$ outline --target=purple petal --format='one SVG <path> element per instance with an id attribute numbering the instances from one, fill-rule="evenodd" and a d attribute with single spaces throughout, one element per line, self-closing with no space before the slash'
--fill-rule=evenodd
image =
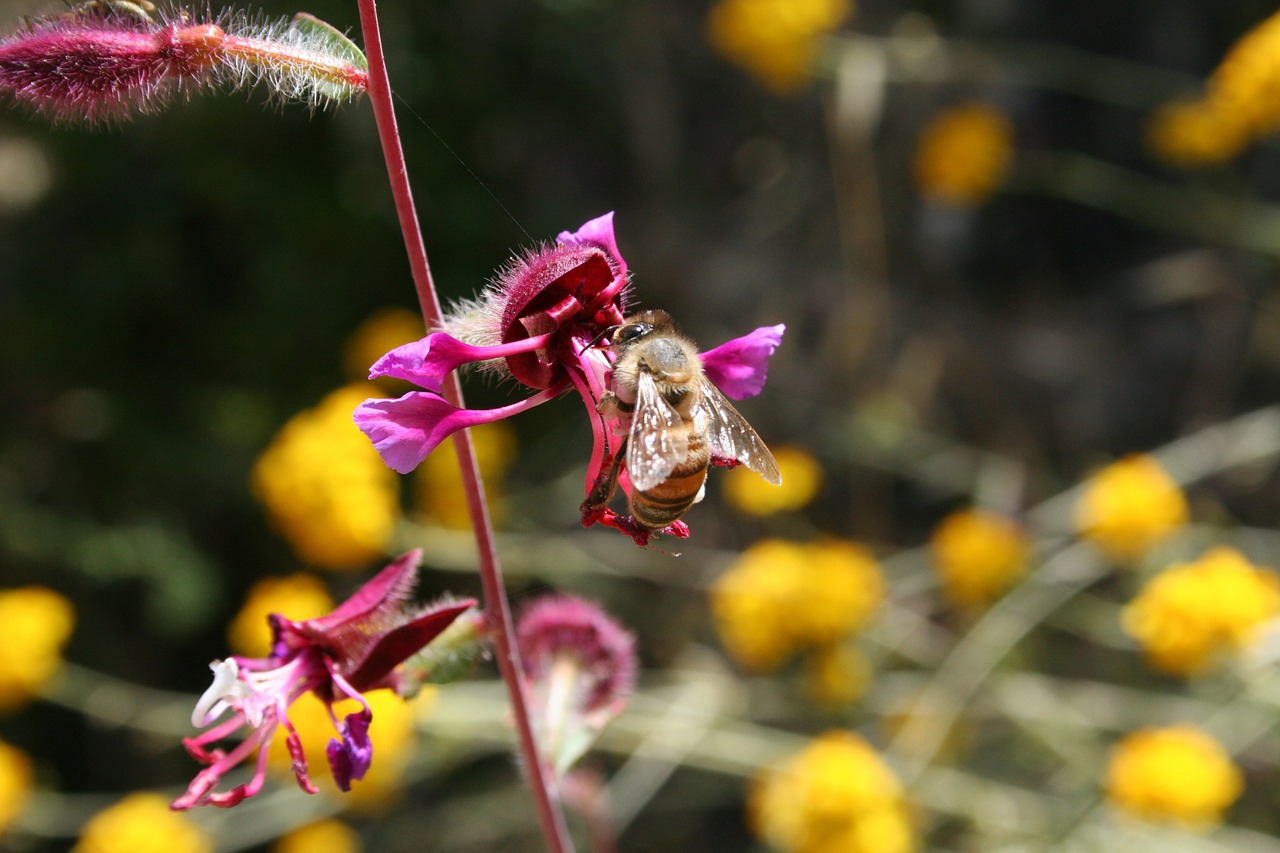
<path id="1" fill-rule="evenodd" d="M 485 410 L 459 409 L 433 393 L 411 392 L 397 399 L 369 399 L 357 406 L 353 417 L 358 428 L 367 435 L 386 464 L 401 474 L 407 474 L 415 468 L 448 436 L 460 429 L 505 418 L 542 403 L 559 394 L 563 387 L 558 385 L 527 399 L 508 406 Z"/>
<path id="2" fill-rule="evenodd" d="M 534 350 L 545 345 L 549 336 L 543 335 L 497 346 L 487 347 L 467 344 L 443 333 L 433 333 L 419 340 L 397 347 L 380 358 L 370 369 L 369 379 L 385 376 L 406 380 L 436 393 L 442 393 L 443 378 L 463 364 L 499 358 Z"/>
<path id="3" fill-rule="evenodd" d="M 768 359 L 780 343 L 786 326 L 780 324 L 772 327 L 762 327 L 744 336 L 736 338 L 702 354 L 703 365 L 708 378 L 727 396 L 734 399 L 742 399 L 759 394 L 766 380 Z"/>
<path id="4" fill-rule="evenodd" d="M 614 211 L 610 212 L 584 223 L 576 232 L 562 232 L 556 237 L 559 243 L 570 246 L 585 245 L 594 245 L 604 250 L 618 265 L 625 274 L 627 266 L 618 249 L 613 226 Z"/>
<path id="5" fill-rule="evenodd" d="M 342 791 L 350 791 L 352 780 L 359 780 L 363 778 L 370 766 L 372 757 L 372 743 L 368 736 L 368 730 L 372 717 L 371 711 L 366 707 L 360 711 L 346 716 L 341 732 L 342 738 L 330 740 L 326 748 L 326 754 L 334 780 Z"/>

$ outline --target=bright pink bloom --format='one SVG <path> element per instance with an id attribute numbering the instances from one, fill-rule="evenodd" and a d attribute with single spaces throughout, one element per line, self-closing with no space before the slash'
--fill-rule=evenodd
<path id="1" fill-rule="evenodd" d="M 206 804 L 229 807 L 258 792 L 264 784 L 268 747 L 279 725 L 285 729 L 295 777 L 303 791 L 315 793 L 299 736 L 290 722 L 287 709 L 301 696 L 311 691 L 328 705 L 350 696 L 364 707 L 340 721 L 330 712 L 338 737 L 329 742 L 326 753 L 334 780 L 343 791 L 364 776 L 372 760 L 372 744 L 367 733 L 373 715 L 362 693 L 374 689 L 401 689 L 400 664 L 430 643 L 457 618 L 475 605 L 473 599 L 426 607 L 408 605 L 416 581 L 421 552 L 415 550 L 394 561 L 329 615 L 296 623 L 273 613 L 269 620 L 274 633 L 274 649 L 266 659 L 235 657 L 213 663 L 214 683 L 196 705 L 191 721 L 198 727 L 207 726 L 231 709 L 232 717 L 183 742 L 189 754 L 208 767 L 195 776 L 186 793 L 171 803 L 175 811 Z M 250 781 L 220 793 L 213 792 L 220 778 L 256 751 L 256 769 Z M 249 736 L 229 752 L 206 748 L 248 725 Z"/>
<path id="2" fill-rule="evenodd" d="M 478 300 L 464 305 L 444 322 L 442 329 L 389 352 L 372 366 L 369 377 L 392 376 L 425 388 L 394 399 L 368 400 L 355 409 L 355 420 L 391 468 L 409 473 L 447 437 L 462 428 L 509 417 L 573 389 L 584 400 L 592 424 L 594 441 L 586 483 L 588 493 L 611 461 L 609 443 L 619 427 L 599 414 L 598 405 L 608 391 L 614 353 L 596 344 L 628 315 L 629 270 L 618 249 L 610 213 L 590 221 L 575 232 L 562 232 L 553 246 L 542 246 L 512 260 Z M 780 342 L 784 326 L 764 327 L 702 354 L 706 375 L 730 397 L 741 399 L 759 393 L 765 381 L 768 358 Z M 540 392 L 512 405 L 485 410 L 459 409 L 442 399 L 442 382 L 450 372 L 470 363 L 508 377 Z M 650 533 L 607 508 L 584 515 L 584 525 L 598 522 L 618 528 L 644 545 Z M 662 532 L 687 537 L 687 527 L 678 521 Z M 620 486 L 629 493 L 630 483 L 624 475 Z"/>

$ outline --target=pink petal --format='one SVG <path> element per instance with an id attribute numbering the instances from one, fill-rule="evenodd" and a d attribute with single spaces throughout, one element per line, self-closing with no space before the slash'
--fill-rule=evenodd
<path id="1" fill-rule="evenodd" d="M 357 406 L 353 417 L 358 428 L 368 436 L 386 464 L 401 474 L 407 474 L 415 468 L 447 437 L 460 429 L 506 418 L 547 401 L 561 392 L 562 386 L 558 385 L 516 404 L 485 410 L 459 409 L 435 394 L 423 392 L 411 392 L 396 399 L 369 399 Z"/>
<path id="2" fill-rule="evenodd" d="M 381 610 L 384 617 L 388 612 L 397 612 L 411 596 L 417 579 L 417 572 L 422 556 L 421 549 L 415 549 L 401 556 L 383 569 L 329 614 L 297 624 L 295 627 L 314 637 L 324 634 L 339 624 L 359 619 L 375 618 Z"/>
<path id="3" fill-rule="evenodd" d="M 534 350 L 546 345 L 549 335 L 543 335 L 497 346 L 487 347 L 467 344 L 443 333 L 433 333 L 419 340 L 397 347 L 380 358 L 370 369 L 369 379 L 385 376 L 406 380 L 438 394 L 442 392 L 443 378 L 463 364 L 505 357 Z"/>
<path id="4" fill-rule="evenodd" d="M 727 396 L 734 399 L 742 399 L 760 394 L 766 380 L 768 359 L 781 342 L 786 325 L 780 324 L 772 327 L 762 327 L 744 336 L 736 338 L 702 354 L 703 365 L 708 378 Z"/>
<path id="5" fill-rule="evenodd" d="M 610 212 L 584 223 L 576 232 L 562 232 L 557 235 L 557 242 L 568 246 L 591 245 L 602 248 L 617 264 L 624 274 L 628 268 L 618 249 L 613 224 L 614 211 Z"/>

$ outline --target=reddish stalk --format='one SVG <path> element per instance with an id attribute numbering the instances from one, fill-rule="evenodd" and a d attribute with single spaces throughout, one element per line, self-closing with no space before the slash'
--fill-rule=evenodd
<path id="1" fill-rule="evenodd" d="M 530 717 L 518 649 L 515 642 L 515 628 L 502 577 L 486 499 L 469 430 L 456 432 L 454 441 L 477 545 L 482 585 L 498 666 L 507 688 L 518 733 L 519 746 L 545 839 L 553 853 L 572 853 L 573 848 L 555 792 L 555 785 L 551 770 L 541 759 Z M 428 328 L 438 327 L 442 313 L 432 276 L 407 174 L 406 164 L 397 126 L 376 11 L 376 0 L 357 0 L 369 66 L 368 94 L 372 105 L 399 220 L 423 317 Z M 452 405 L 463 406 L 461 385 L 452 373 L 443 385 L 444 396 Z"/>

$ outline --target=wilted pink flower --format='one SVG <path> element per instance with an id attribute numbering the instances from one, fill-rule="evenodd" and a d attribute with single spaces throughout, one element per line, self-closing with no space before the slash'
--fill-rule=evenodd
<path id="1" fill-rule="evenodd" d="M 355 420 L 390 467 L 404 474 L 412 470 L 447 437 L 461 428 L 502 419 L 541 404 L 572 388 L 586 404 L 595 437 L 585 486 L 588 494 L 610 465 L 610 436 L 621 434 L 617 419 L 600 412 L 600 404 L 609 391 L 614 352 L 597 344 L 626 318 L 629 293 L 628 268 L 618 249 L 610 213 L 585 223 L 577 232 L 561 232 L 555 245 L 544 245 L 512 260 L 478 299 L 461 306 L 447 318 L 440 330 L 389 352 L 371 367 L 370 378 L 390 376 L 411 382 L 426 390 L 410 392 L 397 399 L 370 399 L 356 408 Z M 758 393 L 764 384 L 768 358 L 782 339 L 783 325 L 762 328 L 702 354 L 706 375 L 729 396 L 740 399 Z M 442 397 L 442 381 L 451 372 L 468 363 L 513 379 L 539 392 L 511 405 L 485 410 L 457 408 Z M 601 523 L 618 528 L 644 545 L 652 532 L 604 507 L 583 513 L 583 524 Z M 660 532 L 687 537 L 688 528 L 680 520 Z M 733 459 L 716 459 L 717 464 L 735 464 Z M 623 477 L 621 487 L 629 493 L 630 483 Z"/>
<path id="2" fill-rule="evenodd" d="M 192 756 L 208 766 L 170 806 L 179 811 L 198 805 L 232 806 L 261 789 L 265 779 L 268 746 L 279 725 L 284 727 L 298 785 L 307 793 L 315 793 L 299 736 L 290 722 L 288 708 L 300 697 L 311 691 L 328 705 L 350 696 L 364 707 L 340 721 L 329 711 L 338 737 L 328 742 L 327 757 L 334 780 L 342 791 L 364 776 L 372 760 L 372 744 L 367 734 L 373 715 L 362 693 L 378 689 L 400 690 L 400 664 L 432 641 L 476 602 L 467 600 L 426 607 L 409 606 L 422 553 L 415 550 L 395 560 L 329 615 L 296 623 L 274 613 L 270 618 L 274 639 L 273 652 L 263 660 L 236 656 L 211 664 L 215 680 L 194 708 L 192 720 L 197 727 L 207 726 L 231 709 L 232 717 L 183 743 Z M 250 781 L 220 793 L 212 792 L 220 778 L 256 751 L 256 769 Z M 247 726 L 249 735 L 230 751 L 206 748 Z"/>
<path id="3" fill-rule="evenodd" d="M 263 24 L 238 15 L 222 25 L 178 10 L 161 20 L 151 16 L 149 3 L 138 4 L 124 0 L 94 0 L 63 14 L 30 21 L 24 29 L 0 42 L 0 92 L 56 120 L 96 121 L 123 118 L 133 112 L 158 109 L 174 94 L 205 86 L 250 86 L 260 82 L 281 98 L 317 103 L 348 98 L 365 90 L 368 66 L 357 48 L 328 25 L 304 14 L 290 22 Z"/>
<path id="4" fill-rule="evenodd" d="M 563 773 L 584 753 L 605 725 L 623 711 L 634 687 L 637 667 L 634 638 L 596 604 L 569 595 L 551 595 L 539 599 L 524 609 L 517 623 L 517 641 L 525 674 L 535 694 L 536 716 L 543 750 L 559 772 Z"/>

